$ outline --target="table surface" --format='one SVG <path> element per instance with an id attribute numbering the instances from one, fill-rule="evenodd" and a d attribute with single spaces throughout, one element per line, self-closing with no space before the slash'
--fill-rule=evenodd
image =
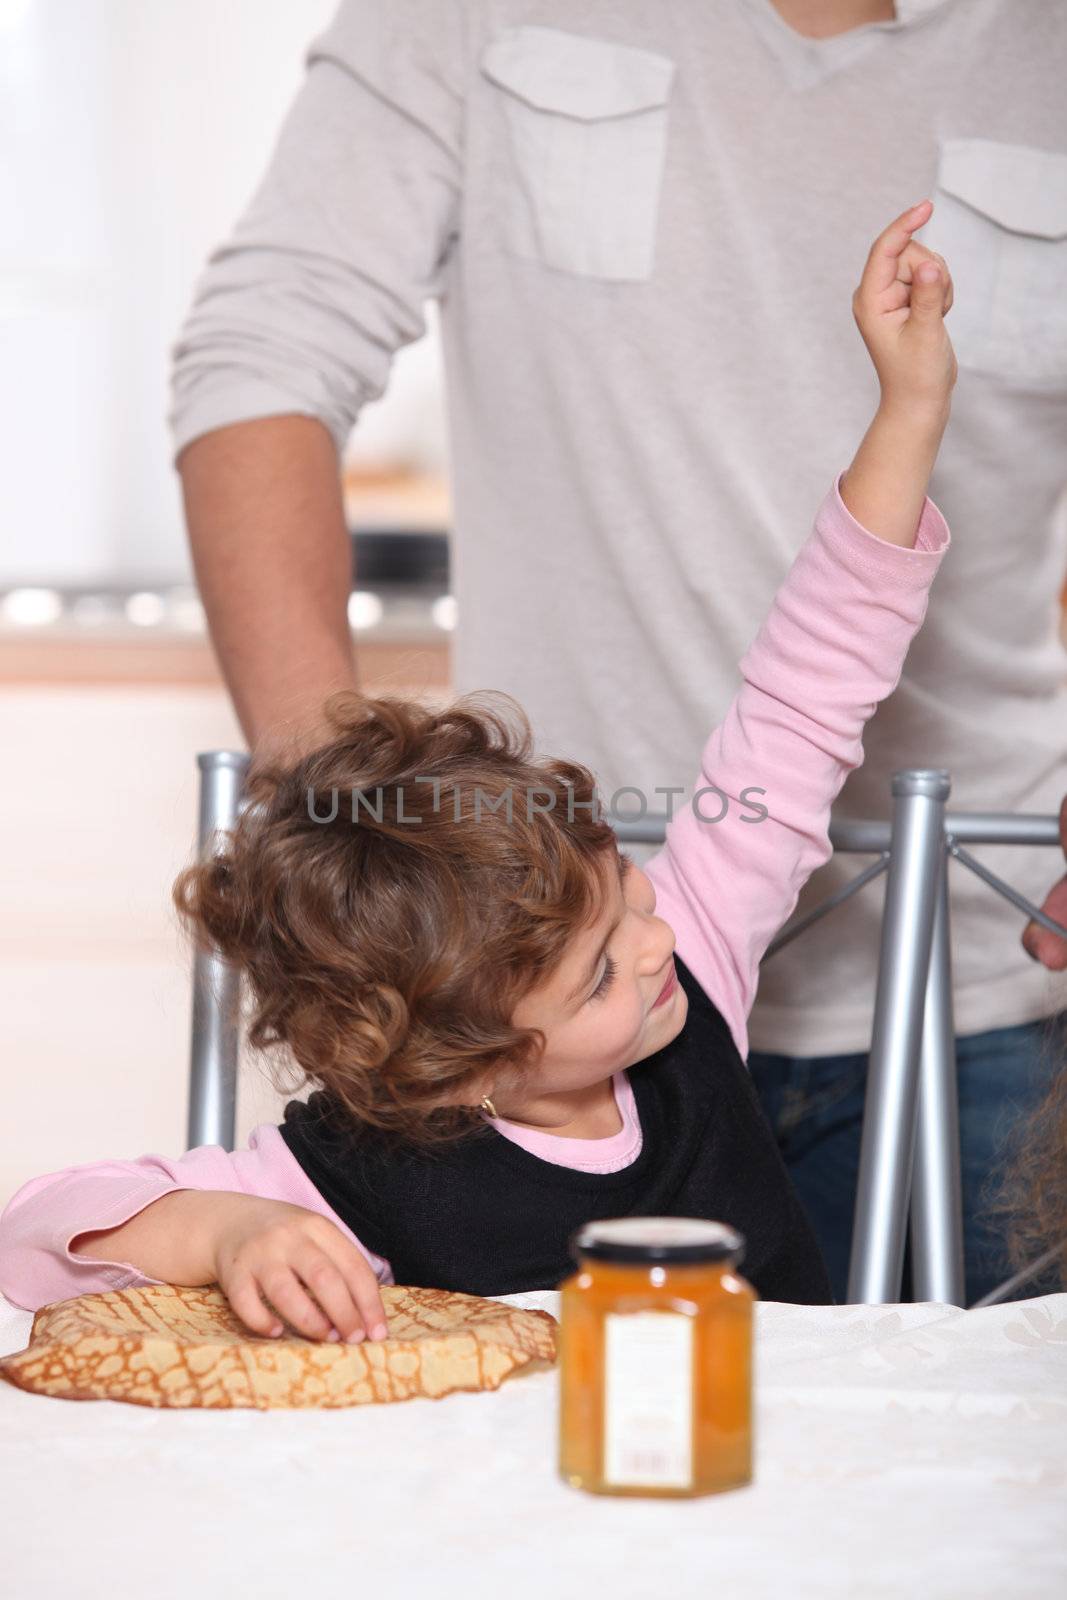
<path id="1" fill-rule="evenodd" d="M 510 1379 L 497 1391 L 319 1412 L 166 1411 L 112 1402 L 72 1402 L 28 1394 L 0 1381 L 0 1494 L 5 1592 L 24 1600 L 149 1593 L 157 1600 L 186 1595 L 263 1600 L 358 1600 L 365 1595 L 406 1600 L 429 1585 L 436 1600 L 489 1591 L 513 1600 L 592 1595 L 622 1597 L 858 1597 L 1056 1597 L 1067 1596 L 1067 1293 L 966 1312 L 940 1304 L 810 1307 L 765 1303 L 757 1307 L 756 1481 L 743 1491 L 688 1500 L 595 1497 L 561 1483 L 555 1466 L 558 1374 L 544 1371 Z M 33 1317 L 0 1299 L 0 1354 L 25 1347 Z M 501 1297 L 558 1314 L 558 1293 Z"/>

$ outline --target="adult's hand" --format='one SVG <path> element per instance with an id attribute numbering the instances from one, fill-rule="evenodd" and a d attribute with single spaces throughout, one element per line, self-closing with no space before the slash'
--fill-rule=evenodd
<path id="1" fill-rule="evenodd" d="M 1028 954 L 1051 970 L 1057 972 L 1067 970 L 1067 942 L 1031 919 L 1023 932 L 1022 943 Z M 1067 875 L 1063 875 L 1051 890 L 1040 908 L 1047 916 L 1067 927 Z M 1059 820 L 1060 841 L 1067 859 L 1067 795 L 1060 805 Z"/>

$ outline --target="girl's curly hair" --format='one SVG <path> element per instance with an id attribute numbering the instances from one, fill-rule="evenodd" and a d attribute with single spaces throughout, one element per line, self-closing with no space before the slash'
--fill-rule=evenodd
<path id="1" fill-rule="evenodd" d="M 616 839 L 602 815 L 594 777 L 586 767 L 563 760 L 533 760 L 531 725 L 518 703 L 500 690 L 469 694 L 436 711 L 412 701 L 342 689 L 325 701 L 325 722 L 336 736 L 297 760 L 254 758 L 246 778 L 247 805 L 233 831 L 217 836 L 214 851 L 177 875 L 172 900 L 198 947 L 219 953 L 241 971 L 251 1008 L 247 1040 L 255 1050 L 286 1046 L 301 1071 L 291 1090 L 309 1082 L 326 1089 L 352 1119 L 428 1151 L 485 1127 L 477 1106 L 443 1103 L 459 1091 L 477 1098 L 489 1072 L 508 1066 L 521 1084 L 545 1042 L 541 1029 L 515 1028 L 510 1020 L 519 1001 L 553 973 L 576 929 L 598 914 L 601 891 L 595 863 Z M 497 697 L 517 712 L 517 728 L 481 697 Z"/>
<path id="2" fill-rule="evenodd" d="M 1051 1250 L 1057 1252 L 1049 1275 L 1067 1288 L 1067 1055 L 1063 1054 L 1067 1025 L 1062 1014 L 1048 1019 L 1042 1032 L 1042 1055 L 1052 1066 L 1050 1084 L 1040 1104 L 1015 1124 L 989 1207 L 989 1214 L 1003 1219 L 1009 1262 L 1020 1270 Z"/>

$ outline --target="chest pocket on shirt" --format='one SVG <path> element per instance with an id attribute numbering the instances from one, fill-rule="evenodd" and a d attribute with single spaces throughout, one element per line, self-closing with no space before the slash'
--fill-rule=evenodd
<path id="1" fill-rule="evenodd" d="M 498 194 L 505 246 L 519 256 L 565 272 L 614 281 L 648 280 L 654 268 L 657 220 L 668 132 L 668 105 L 676 70 L 674 61 L 661 54 L 539 26 L 519 26 L 497 37 L 482 52 L 480 69 L 499 95 L 509 138 L 509 162 Z"/>
<path id="2" fill-rule="evenodd" d="M 942 140 L 932 218 L 916 237 L 944 256 L 953 275 L 955 294 L 947 325 L 960 365 L 1041 388 L 1067 388 L 1067 153 L 976 138 Z"/>

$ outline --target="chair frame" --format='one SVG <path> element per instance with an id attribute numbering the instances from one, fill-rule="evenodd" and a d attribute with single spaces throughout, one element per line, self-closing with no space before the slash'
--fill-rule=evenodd
<path id="1" fill-rule="evenodd" d="M 879 858 L 810 911 L 786 924 L 765 952 L 765 961 L 876 877 L 887 874 L 848 1284 L 849 1302 L 886 1304 L 900 1297 L 906 1227 L 910 1218 L 916 1298 L 964 1306 L 963 1235 L 947 864 L 953 858 L 1036 922 L 1067 940 L 1067 931 L 968 853 L 965 844 L 1059 845 L 1058 817 L 998 812 L 946 812 L 952 779 L 944 769 L 903 769 L 891 775 L 891 820 L 831 820 L 830 841 L 836 853 L 876 854 Z M 194 959 L 191 1068 L 187 1129 L 189 1148 L 214 1142 L 231 1151 L 234 1145 L 240 1028 L 240 974 L 217 954 L 198 950 Z M 202 861 L 249 803 L 242 790 L 251 757 L 240 751 L 207 751 L 196 756 L 200 774 L 198 857 Z M 663 812 L 610 820 L 621 843 L 662 843 L 669 818 Z M 992 1305 L 1056 1256 L 1055 1248 L 979 1302 Z"/>

